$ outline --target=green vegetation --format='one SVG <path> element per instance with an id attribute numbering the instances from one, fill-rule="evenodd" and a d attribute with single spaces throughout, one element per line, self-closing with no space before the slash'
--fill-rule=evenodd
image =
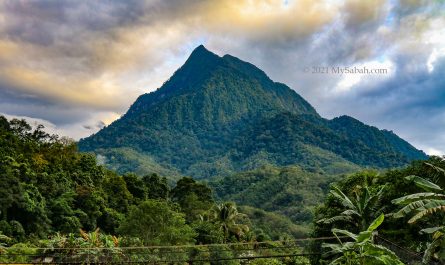
<path id="1" fill-rule="evenodd" d="M 406 262 L 416 262 L 426 264 L 445 261 L 444 199 L 445 161 L 437 157 L 411 163 L 408 167 L 383 172 L 367 170 L 347 175 L 330 175 L 321 170 L 308 170 L 298 166 L 279 167 L 268 165 L 253 170 L 211 179 L 206 185 L 188 177 L 182 177 L 175 183 L 156 174 L 141 176 L 131 173 L 120 175 L 98 164 L 95 155 L 78 152 L 74 142 L 45 133 L 40 125 L 34 129 L 22 120 L 7 120 L 0 116 L 0 175 L 0 262 L 18 262 L 41 261 L 50 258 L 57 262 L 62 257 L 68 257 L 70 262 L 120 262 L 126 260 L 152 262 L 169 260 L 173 264 L 194 260 L 224 260 L 223 264 L 309 264 L 306 258 L 289 256 L 302 251 L 317 254 L 311 256 L 311 264 L 402 264 Z M 306 247 L 292 243 L 294 239 L 308 236 L 328 238 L 311 242 Z M 242 258 L 256 255 L 288 256 L 284 258 L 256 259 L 242 263 Z M 153 248 L 139 248 L 142 246 L 157 246 Z M 244 243 L 232 245 L 226 243 Z M 181 245 L 187 246 L 169 249 Z"/>
<path id="2" fill-rule="evenodd" d="M 373 219 L 385 213 L 386 218 L 379 228 L 378 234 L 373 233 L 376 237 L 378 245 L 391 243 L 392 249 L 402 261 L 412 264 L 440 264 L 445 261 L 445 257 L 443 221 L 445 216 L 443 209 L 444 202 L 443 185 L 445 178 L 445 162 L 442 158 L 432 157 L 426 162 L 418 161 L 403 169 L 390 170 L 382 174 L 371 171 L 360 172 L 349 176 L 331 186 L 331 190 L 323 205 L 317 208 L 315 216 L 314 229 L 312 235 L 315 237 L 332 235 L 332 231 L 338 234 L 338 229 L 350 231 L 356 235 L 372 222 Z M 332 262 L 334 257 L 324 256 L 313 257 L 313 264 L 319 264 L 323 260 Z M 322 250 L 322 245 L 317 243 L 311 246 L 312 251 Z M 355 260 L 359 260 L 356 249 L 348 246 L 349 251 L 353 249 Z M 351 243 L 342 242 L 342 246 L 358 244 L 355 240 Z M 382 261 L 375 264 L 387 264 Z M 342 247 L 337 245 L 337 249 Z"/>
<path id="3" fill-rule="evenodd" d="M 219 258 L 224 259 L 237 256 L 254 255 L 251 249 L 258 242 L 272 237 L 254 226 L 247 215 L 239 212 L 235 203 L 215 203 L 212 191 L 206 184 L 200 183 L 189 177 L 182 177 L 172 186 L 167 179 L 156 174 L 147 175 L 140 177 L 132 173 L 120 175 L 98 164 L 93 154 L 78 153 L 75 142 L 45 133 L 40 125 L 34 129 L 23 120 L 7 120 L 0 116 L 0 254 L 0 262 L 41 262 L 45 259 L 57 262 L 63 257 L 72 262 L 116 262 L 126 260 L 140 260 L 153 262 L 163 260 L 214 259 Z M 131 249 L 125 252 L 121 247 L 162 246 L 165 245 L 190 245 L 176 251 L 158 248 L 139 248 Z M 252 245 L 217 246 L 213 247 L 199 246 L 206 244 L 240 243 L 251 241 Z M 278 243 L 276 252 L 269 245 L 266 250 L 269 255 L 281 250 Z M 234 260 L 223 264 L 240 264 Z M 284 264 L 293 264 L 293 259 Z M 277 260 L 277 264 L 283 264 Z"/>
<path id="4" fill-rule="evenodd" d="M 348 231 L 339 229 L 332 229 L 332 232 L 336 237 L 340 243 L 338 244 L 325 244 L 322 246 L 331 249 L 323 255 L 327 257 L 334 256 L 340 256 L 334 259 L 330 264 L 333 265 L 341 264 L 350 265 L 358 264 L 363 265 L 368 264 L 373 265 L 377 264 L 388 265 L 403 265 L 403 264 L 396 255 L 390 250 L 373 242 L 373 236 L 376 229 L 381 225 L 384 220 L 384 216 L 382 213 L 378 218 L 373 221 L 366 230 L 362 231 L 357 235 Z M 338 237 L 341 235 L 353 240 L 352 242 L 344 242 Z"/>
<path id="5" fill-rule="evenodd" d="M 283 84 L 272 81 L 264 72 L 252 65 L 229 55 L 219 57 L 201 46 L 197 48 L 183 66 L 157 91 L 140 96 L 123 117 L 91 136 L 79 142 L 80 150 L 94 152 L 102 156 L 107 166 L 121 173 L 134 172 L 143 175 L 154 172 L 162 176 L 176 177 L 180 174 L 192 176 L 197 179 L 231 175 L 241 171 L 252 170 L 265 165 L 286 166 L 298 164 L 304 169 L 312 171 L 322 171 L 327 174 L 351 173 L 364 166 L 383 168 L 403 166 L 415 159 L 427 159 L 425 154 L 391 132 L 366 125 L 348 116 L 344 116 L 330 120 L 321 118 L 313 107 L 293 90 Z"/>
<path id="6" fill-rule="evenodd" d="M 238 204 L 262 209 L 266 211 L 276 213 L 282 216 L 286 216 L 296 224 L 309 226 L 313 219 L 313 211 L 315 207 L 321 203 L 329 188 L 329 184 L 338 178 L 333 176 L 316 173 L 308 172 L 297 166 L 292 166 L 279 168 L 272 166 L 265 166 L 255 170 L 239 173 L 226 177 L 213 180 L 208 183 L 213 189 L 218 199 L 234 201 Z"/>
<path id="7" fill-rule="evenodd" d="M 377 216 L 381 215 L 384 209 L 381 204 L 383 193 L 385 187 L 383 186 L 373 193 L 365 182 L 363 186 L 357 186 L 358 190 L 353 190 L 353 196 L 349 197 L 342 192 L 338 187 L 332 186 L 330 194 L 333 197 L 341 204 L 344 209 L 340 214 L 335 216 L 318 220 L 318 223 L 329 224 L 337 222 L 349 223 L 360 230 L 365 230 Z"/>
<path id="8" fill-rule="evenodd" d="M 413 175 L 405 177 L 407 181 L 414 182 L 414 184 L 426 192 L 410 194 L 394 200 L 392 202 L 398 205 L 405 206 L 393 215 L 396 218 L 401 218 L 415 214 L 408 221 L 408 223 L 415 223 L 431 215 L 440 215 L 445 212 L 445 195 L 442 187 L 426 179 Z M 423 259 L 423 263 L 429 263 L 432 258 L 445 261 L 445 250 L 443 246 L 445 246 L 445 226 L 441 225 L 420 230 L 421 233 L 432 234 L 433 241 L 428 244 Z M 425 163 L 426 166 L 431 168 L 434 171 L 436 171 L 436 175 L 433 180 L 441 184 L 445 183 L 445 170 L 430 163 Z"/>

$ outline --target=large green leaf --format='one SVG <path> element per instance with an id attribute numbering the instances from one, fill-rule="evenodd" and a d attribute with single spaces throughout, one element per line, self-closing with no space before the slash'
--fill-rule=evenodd
<path id="1" fill-rule="evenodd" d="M 437 192 L 442 191 L 442 188 L 439 186 L 425 179 L 414 175 L 412 175 L 405 177 L 405 178 L 410 181 L 414 181 L 415 185 L 427 191 L 435 191 Z"/>
<path id="2" fill-rule="evenodd" d="M 445 195 L 443 194 L 439 194 L 431 192 L 427 192 L 423 193 L 418 193 L 405 196 L 392 200 L 392 203 L 401 205 L 408 204 L 414 201 L 420 200 L 431 199 L 444 199 L 445 197 Z"/>
<path id="3" fill-rule="evenodd" d="M 358 243 L 362 243 L 371 239 L 372 235 L 372 231 L 363 231 L 359 233 L 356 239 L 357 244 Z"/>
<path id="4" fill-rule="evenodd" d="M 441 227 L 435 227 L 427 228 L 420 230 L 420 233 L 432 234 L 438 231 L 443 230 L 444 230 L 445 227 L 443 226 L 439 226 Z"/>
<path id="5" fill-rule="evenodd" d="M 429 215 L 433 214 L 439 211 L 445 212 L 445 200 L 430 200 L 429 202 L 422 207 L 417 210 L 420 211 L 407 222 L 411 223 L 415 223 L 418 220 L 428 215 Z"/>
<path id="6" fill-rule="evenodd" d="M 360 216 L 360 215 L 357 211 L 350 209 L 346 210 L 341 213 L 341 215 L 348 216 L 357 215 L 355 216 Z"/>
<path id="7" fill-rule="evenodd" d="M 353 203 L 349 198 L 349 197 L 344 194 L 338 187 L 334 186 L 333 186 L 331 191 L 330 193 L 335 197 L 346 207 L 350 209 L 355 209 L 356 207 Z"/>
<path id="8" fill-rule="evenodd" d="M 444 177 L 445 175 L 445 170 L 430 163 L 426 162 L 424 162 L 424 164 L 432 168 L 439 173 L 441 173 Z"/>
<path id="9" fill-rule="evenodd" d="M 425 252 L 422 260 L 423 264 L 429 264 L 429 263 L 431 260 L 437 247 L 441 245 L 441 240 L 433 240 L 432 242 L 427 245 L 427 248 Z"/>
<path id="10" fill-rule="evenodd" d="M 340 234 L 346 235 L 347 236 L 355 240 L 357 239 L 357 235 L 346 230 L 338 229 L 335 228 L 331 230 L 335 235 Z"/>
<path id="11" fill-rule="evenodd" d="M 397 218 L 401 218 L 406 216 L 413 212 L 417 211 L 418 209 L 424 207 L 428 202 L 429 204 L 430 200 L 418 200 L 420 201 L 415 201 L 410 203 L 401 209 L 397 212 L 392 215 L 392 217 Z"/>
<path id="12" fill-rule="evenodd" d="M 380 261 L 384 264 L 393 265 L 403 265 L 403 264 L 395 253 L 387 248 L 383 246 L 375 244 L 369 243 L 365 246 L 365 255 L 368 255 L 374 257 L 381 257 Z"/>
<path id="13" fill-rule="evenodd" d="M 340 254 L 343 254 L 347 252 L 354 251 L 356 247 L 356 246 L 355 242 L 345 242 L 347 243 L 339 244 L 333 244 L 323 243 L 322 246 L 324 249 L 329 248 L 332 250 L 328 251 L 323 251 L 322 257 L 328 257 Z"/>
<path id="14" fill-rule="evenodd" d="M 340 215 L 339 216 L 335 216 L 331 218 L 324 218 L 317 221 L 317 223 L 330 224 L 336 222 L 342 221 L 343 222 L 351 222 L 352 220 L 350 216 L 346 216 Z"/>
<path id="15" fill-rule="evenodd" d="M 384 215 L 383 213 L 373 221 L 368 228 L 368 229 L 366 230 L 371 232 L 378 228 L 383 222 L 384 220 Z"/>

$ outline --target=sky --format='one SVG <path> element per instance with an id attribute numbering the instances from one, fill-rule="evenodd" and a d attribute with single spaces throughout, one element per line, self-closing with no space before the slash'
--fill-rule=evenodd
<path id="1" fill-rule="evenodd" d="M 183 64 L 194 48 L 201 44 L 218 55 L 230 54 L 254 64 L 266 72 L 273 80 L 287 84 L 311 103 L 323 117 L 330 118 L 346 114 L 381 129 L 391 130 L 418 148 L 432 155 L 445 155 L 445 36 L 445 0 L 361 0 L 328 0 L 320 1 L 298 0 L 128 0 L 104 0 L 100 1 L 82 0 L 1 0 L 0 5 L 0 113 L 10 118 L 19 117 L 45 125 L 49 131 L 77 139 L 88 136 L 123 115 L 138 96 L 157 89 Z"/>

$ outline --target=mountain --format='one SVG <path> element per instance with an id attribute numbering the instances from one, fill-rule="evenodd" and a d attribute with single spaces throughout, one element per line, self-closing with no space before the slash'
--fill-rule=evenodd
<path id="1" fill-rule="evenodd" d="M 182 67 L 156 91 L 140 96 L 122 117 L 92 136 L 80 140 L 79 147 L 81 151 L 93 151 L 105 157 L 105 162 L 111 167 L 119 171 L 156 172 L 163 174 L 188 174 L 200 179 L 218 175 L 226 175 L 267 165 L 286 166 L 296 164 L 313 171 L 321 170 L 330 173 L 348 172 L 362 166 L 378 167 L 382 168 L 401 166 L 414 159 L 424 159 L 426 155 L 389 131 L 384 131 L 364 124 L 348 116 L 344 116 L 330 120 L 322 118 L 308 102 L 286 85 L 272 81 L 264 72 L 251 64 L 229 55 L 221 57 L 209 51 L 202 45 L 195 49 Z"/>

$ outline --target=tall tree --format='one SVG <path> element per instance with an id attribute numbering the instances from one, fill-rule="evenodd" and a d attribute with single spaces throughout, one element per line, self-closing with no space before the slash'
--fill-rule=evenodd
<path id="1" fill-rule="evenodd" d="M 218 227 L 223 231 L 225 238 L 224 242 L 226 242 L 230 239 L 232 235 L 240 242 L 242 237 L 249 231 L 249 227 L 245 224 L 237 223 L 242 219 L 247 217 L 243 214 L 238 212 L 235 204 L 228 202 L 229 203 L 224 203 L 214 206 L 210 211 L 209 216 L 210 220 L 217 224 Z"/>
<path id="2" fill-rule="evenodd" d="M 129 213 L 117 231 L 123 235 L 137 237 L 144 241 L 145 244 L 152 245 L 175 245 L 192 243 L 195 235 L 194 231 L 185 223 L 184 215 L 171 209 L 166 201 L 148 200 L 141 203 L 140 205 L 131 207 Z"/>

